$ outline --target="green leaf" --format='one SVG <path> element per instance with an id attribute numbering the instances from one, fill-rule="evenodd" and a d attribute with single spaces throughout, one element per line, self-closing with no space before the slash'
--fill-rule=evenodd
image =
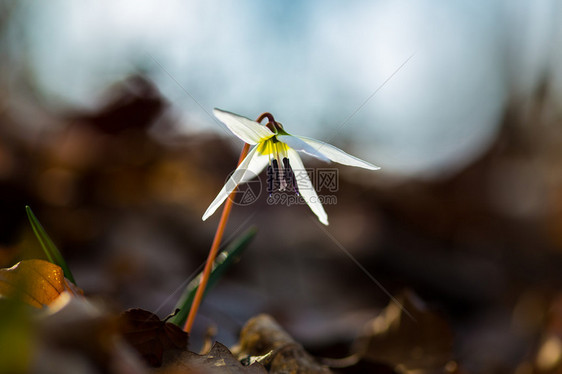
<path id="1" fill-rule="evenodd" d="M 43 250 L 47 257 L 50 262 L 59 266 L 63 269 L 64 276 L 74 284 L 76 285 L 75 280 L 67 264 L 62 255 L 49 236 L 39 221 L 34 214 L 29 206 L 26 206 L 26 210 L 30 223 L 37 238 L 41 245 Z"/>
<path id="2" fill-rule="evenodd" d="M 249 244 L 256 234 L 258 229 L 251 227 L 242 234 L 230 244 L 228 245 L 226 249 L 218 254 L 214 262 L 213 267 L 204 295 L 211 289 L 222 276 L 226 269 L 236 261 L 241 255 L 243 251 Z M 179 312 L 170 318 L 169 322 L 182 327 L 187 319 L 188 314 L 196 292 L 199 286 L 202 273 L 199 273 L 186 287 L 182 295 L 176 305 L 174 309 L 179 309 Z"/>

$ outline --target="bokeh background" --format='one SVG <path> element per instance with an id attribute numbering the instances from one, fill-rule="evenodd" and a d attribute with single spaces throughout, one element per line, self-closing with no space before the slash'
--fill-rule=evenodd
<path id="1" fill-rule="evenodd" d="M 325 207 L 331 220 L 327 235 L 306 206 L 270 206 L 262 199 L 252 205 L 235 207 L 225 237 L 232 238 L 253 224 L 260 232 L 239 262 L 206 299 L 191 340 L 196 344 L 208 325 L 218 326 L 218 340 L 232 345 L 243 322 L 259 312 L 270 312 L 305 346 L 321 354 L 349 344 L 361 331 L 363 324 L 390 302 L 388 296 L 347 257 L 346 250 L 394 296 L 410 289 L 448 318 L 455 335 L 454 355 L 468 372 L 523 372 L 561 370 L 562 273 L 562 4 L 557 1 L 322 1 L 261 3 L 246 1 L 120 1 L 76 2 L 57 0 L 48 2 L 2 0 L 0 6 L 0 264 L 11 267 L 18 259 L 42 256 L 26 221 L 24 206 L 29 203 L 68 261 L 82 289 L 116 308 L 142 307 L 164 316 L 170 312 L 184 283 L 205 259 L 219 215 L 204 223 L 199 219 L 235 165 L 241 143 L 210 115 L 214 106 L 252 118 L 268 110 L 292 133 L 319 138 L 382 167 L 377 173 L 340 166 L 337 204 Z M 327 166 L 305 158 L 310 167 Z"/>

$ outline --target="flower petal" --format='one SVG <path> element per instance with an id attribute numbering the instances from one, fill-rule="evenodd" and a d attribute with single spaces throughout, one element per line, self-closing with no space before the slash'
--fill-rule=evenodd
<path id="1" fill-rule="evenodd" d="M 296 151 L 290 148 L 289 148 L 287 152 L 289 160 L 295 176 L 300 194 L 323 225 L 328 225 L 328 216 L 319 200 L 319 198 L 307 174 L 302 175 L 301 173 L 307 173 L 300 157 Z"/>
<path id="2" fill-rule="evenodd" d="M 203 215 L 202 220 L 204 221 L 213 214 L 239 184 L 249 181 L 261 172 L 269 162 L 269 158 L 265 156 L 256 153 L 258 147 L 254 147 L 248 154 L 236 169 Z"/>
<path id="3" fill-rule="evenodd" d="M 298 138 L 306 143 L 312 147 L 317 151 L 321 153 L 332 161 L 342 164 L 347 165 L 359 167 L 371 170 L 377 170 L 381 168 L 356 157 L 348 154 L 340 149 L 329 144 L 321 141 L 305 137 L 299 136 Z"/>
<path id="4" fill-rule="evenodd" d="M 321 160 L 328 162 L 330 159 L 320 152 L 318 152 L 315 148 L 304 141 L 295 136 L 290 135 L 277 135 L 276 139 L 286 144 L 290 147 L 298 151 L 304 152 Z"/>
<path id="5" fill-rule="evenodd" d="M 253 145 L 263 141 L 275 135 L 267 127 L 249 119 L 230 112 L 224 111 L 216 108 L 212 111 L 216 117 L 227 126 L 229 130 L 246 143 Z"/>

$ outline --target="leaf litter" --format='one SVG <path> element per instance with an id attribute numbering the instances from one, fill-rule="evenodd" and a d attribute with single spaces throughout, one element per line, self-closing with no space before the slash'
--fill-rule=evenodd
<path id="1" fill-rule="evenodd" d="M 33 260 L 23 260 L 12 267 L 7 269 L 0 269 L 0 297 L 9 297 L 15 295 L 31 306 L 39 308 L 49 305 L 59 297 L 65 291 L 77 296 L 84 293 L 64 277 L 63 270 L 59 266 L 43 260 L 31 259 Z"/>
<path id="2" fill-rule="evenodd" d="M 83 292 L 66 279 L 60 266 L 41 260 L 25 260 L 8 269 L 0 269 L 0 295 L 6 299 L 15 299 L 34 307 L 44 310 L 34 318 L 40 332 L 34 366 L 37 372 L 48 372 L 41 369 L 44 365 L 90 367 L 116 373 L 127 372 L 132 368 L 138 372 L 150 372 L 165 373 L 193 372 L 212 373 L 283 373 L 328 374 L 333 372 L 327 365 L 333 365 L 338 372 L 352 372 L 370 362 L 371 367 L 405 373 L 415 372 L 426 373 L 457 372 L 458 367 L 452 356 L 453 335 L 447 321 L 431 310 L 410 291 L 397 298 L 402 306 L 392 302 L 366 326 L 363 335 L 358 337 L 349 360 L 318 359 L 312 356 L 269 315 L 262 314 L 250 319 L 241 330 L 239 342 L 230 349 L 216 341 L 208 353 L 200 354 L 188 350 L 188 334 L 169 321 L 177 312 L 162 320 L 151 312 L 137 308 L 128 310 L 118 316 L 82 297 Z M 73 361 L 62 357 L 75 357 Z"/>
<path id="3" fill-rule="evenodd" d="M 188 334 L 177 326 L 164 320 L 160 320 L 158 316 L 148 311 L 136 308 L 125 311 L 120 317 L 120 331 L 126 341 L 136 349 L 150 366 L 157 367 L 162 364 L 162 358 L 164 351 L 175 349 L 186 349 L 188 344 Z"/>

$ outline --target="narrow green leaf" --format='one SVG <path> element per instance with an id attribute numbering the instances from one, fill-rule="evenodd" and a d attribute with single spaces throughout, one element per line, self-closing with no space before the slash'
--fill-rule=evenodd
<path id="1" fill-rule="evenodd" d="M 63 269 L 64 276 L 73 283 L 76 284 L 75 280 L 67 264 L 62 255 L 49 236 L 39 221 L 34 214 L 29 206 L 26 206 L 26 210 L 30 223 L 35 234 L 46 256 L 50 262 L 59 266 Z"/>
<path id="2" fill-rule="evenodd" d="M 222 276 L 225 271 L 240 257 L 243 251 L 249 244 L 258 231 L 255 227 L 251 227 L 242 234 L 217 255 L 213 267 L 204 295 L 211 289 Z M 199 273 L 186 287 L 182 295 L 176 305 L 174 309 L 179 311 L 168 320 L 170 322 L 182 328 L 186 320 L 201 279 L 203 273 Z"/>

